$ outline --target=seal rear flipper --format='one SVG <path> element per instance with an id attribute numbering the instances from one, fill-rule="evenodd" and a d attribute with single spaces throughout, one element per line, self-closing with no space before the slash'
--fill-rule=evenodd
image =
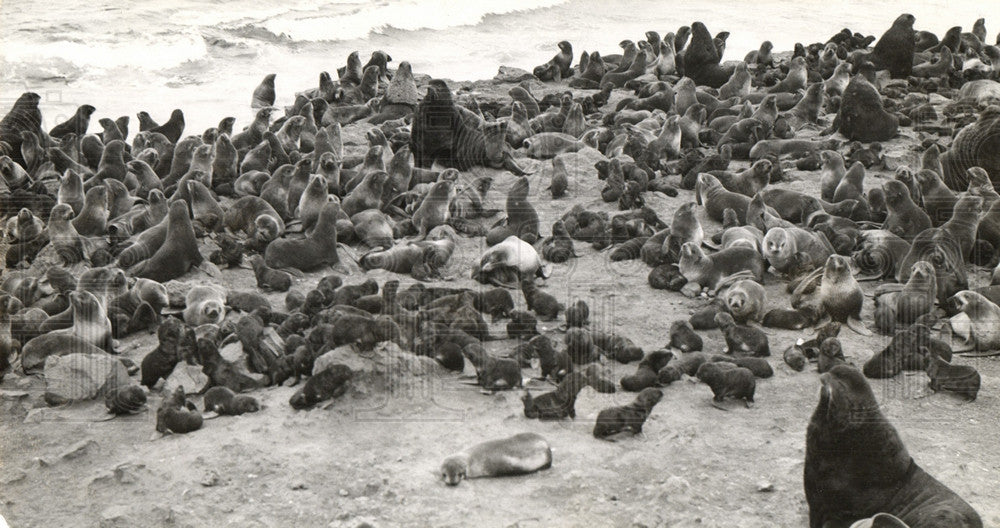
<path id="1" fill-rule="evenodd" d="M 866 328 L 862 321 L 861 321 L 852 317 L 847 319 L 846 323 L 849 328 L 856 333 L 865 336 L 869 336 L 873 335 L 871 331 Z"/>

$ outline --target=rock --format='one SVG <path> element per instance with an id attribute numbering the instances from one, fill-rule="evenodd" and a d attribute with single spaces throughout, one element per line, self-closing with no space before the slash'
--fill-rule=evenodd
<path id="1" fill-rule="evenodd" d="M 63 356 L 52 356 L 47 359 L 44 370 L 46 384 L 45 401 L 51 405 L 56 405 L 76 401 L 88 400 L 99 396 L 103 397 L 107 391 L 129 382 L 127 370 L 117 358 L 104 354 L 70 354 Z"/>
<path id="2" fill-rule="evenodd" d="M 21 470 L 15 470 L 11 474 L 0 477 L 0 484 L 6 486 L 23 480 L 27 477 L 27 473 Z"/>
<path id="3" fill-rule="evenodd" d="M 163 388 L 163 394 L 171 394 L 180 386 L 184 387 L 185 393 L 195 393 L 199 392 L 207 386 L 210 380 L 207 375 L 202 372 L 202 367 L 198 365 L 191 365 L 183 361 L 177 364 L 172 372 L 165 381 Z"/>
<path id="4" fill-rule="evenodd" d="M 237 341 L 231 342 L 222 347 L 219 351 L 224 360 L 235 363 L 246 364 L 247 359 L 241 343 Z"/>
<path id="5" fill-rule="evenodd" d="M 773 483 L 766 481 L 761 481 L 757 483 L 757 492 L 774 492 L 774 487 Z"/>
<path id="6" fill-rule="evenodd" d="M 220 479 L 218 473 L 213 470 L 208 470 L 203 476 L 200 482 L 202 486 L 207 487 L 213 487 L 219 484 Z"/>
<path id="7" fill-rule="evenodd" d="M 371 379 L 375 384 L 372 388 L 386 389 L 390 381 L 396 384 L 399 376 L 423 377 L 429 375 L 439 375 L 448 372 L 432 358 L 420 356 L 401 350 L 399 346 L 392 342 L 381 342 L 370 352 L 358 353 L 352 345 L 343 345 L 324 354 L 315 360 L 313 374 L 321 372 L 333 364 L 341 363 L 350 368 L 354 373 L 353 379 L 363 384 Z"/>
<path id="8" fill-rule="evenodd" d="M 82 457 L 87 454 L 92 450 L 100 448 L 97 442 L 93 440 L 82 440 L 70 446 L 70 447 L 59 455 L 59 458 L 66 460 L 70 460 Z"/>
<path id="9" fill-rule="evenodd" d="M 535 78 L 531 73 L 519 68 L 500 65 L 498 72 L 493 79 L 494 82 L 499 83 L 518 83 L 524 80 L 531 80 Z"/>
<path id="10" fill-rule="evenodd" d="M 104 509 L 100 514 L 100 528 L 110 528 L 134 526 L 137 525 L 129 517 L 130 510 L 128 506 L 120 505 L 116 505 Z"/>
<path id="11" fill-rule="evenodd" d="M 28 396 L 29 393 L 26 391 L 0 391 L 0 396 L 3 400 L 7 400 L 16 401 Z"/>

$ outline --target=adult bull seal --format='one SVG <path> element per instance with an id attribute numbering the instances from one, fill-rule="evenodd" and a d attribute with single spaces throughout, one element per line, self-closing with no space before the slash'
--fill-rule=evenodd
<path id="1" fill-rule="evenodd" d="M 881 412 L 872 390 L 862 373 L 848 365 L 837 365 L 821 376 L 822 387 L 819 402 L 807 427 L 804 487 L 809 509 L 809 528 L 849 526 L 852 522 L 881 513 L 893 514 L 912 528 L 981 528 L 983 523 L 976 511 L 960 497 L 917 465 L 903 444 L 898 433 Z"/>

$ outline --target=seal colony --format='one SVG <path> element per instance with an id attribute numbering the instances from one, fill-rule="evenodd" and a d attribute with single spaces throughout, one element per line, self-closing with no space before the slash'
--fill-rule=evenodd
<path id="1" fill-rule="evenodd" d="M 843 30 L 826 41 L 775 54 L 768 41 L 743 61 L 723 61 L 727 31 L 713 36 L 702 22 L 621 44 L 623 54 L 586 53 L 574 68 L 571 43 L 533 73 L 502 69 L 493 84 L 512 86 L 501 96 L 415 74 L 407 61 L 392 70 L 388 53 L 376 51 L 367 65 L 353 52 L 334 78 L 325 71 L 285 109 L 276 108 L 276 75 L 268 73 L 250 97 L 254 120 L 237 132 L 232 116 L 190 136 L 179 108 L 161 126 L 143 111 L 129 141 L 128 118 L 98 120 L 103 132 L 88 134 L 94 106 L 82 105 L 71 119 L 44 131 L 37 93 L 23 93 L 0 123 L 0 256 L 0 375 L 44 375 L 46 403 L 55 405 L 103 396 L 113 417 L 155 408 L 157 433 L 192 436 L 212 427 L 197 409 L 262 421 L 270 410 L 249 394 L 306 381 L 287 401 L 297 412 L 343 406 L 346 394 L 369 394 L 371 380 L 344 363 L 379 350 L 440 364 L 439 376 L 456 379 L 468 368 L 482 393 L 521 390 L 525 425 L 544 429 L 557 420 L 593 421 L 594 438 L 633 434 L 626 442 L 641 443 L 677 391 L 699 391 L 710 405 L 732 413 L 754 413 L 774 402 L 775 366 L 791 377 L 815 361 L 824 387 L 807 436 L 805 486 L 810 526 L 843 525 L 885 513 L 913 526 L 983 526 L 974 508 L 916 465 L 877 406 L 867 378 L 890 378 L 905 370 L 925 372 L 931 392 L 980 404 L 981 375 L 957 353 L 1000 354 L 1000 295 L 994 286 L 973 288 L 976 266 L 999 267 L 995 204 L 999 204 L 1000 51 L 974 32 L 939 37 L 914 29 L 914 17 L 903 13 L 880 39 Z M 662 297 L 694 303 L 691 317 L 648 322 L 663 329 L 660 348 L 644 350 L 614 328 L 603 328 L 585 300 L 563 297 L 558 282 L 577 261 L 602 259 L 633 262 Z M 465 478 L 507 476 L 573 467 L 572 456 L 553 461 L 550 443 L 538 432 L 486 441 L 446 459 L 437 474 L 450 486 Z M 85 396 L 66 393 L 52 375 L 63 356 L 97 364 L 141 332 L 155 332 L 157 344 L 119 362 L 130 373 Z M 636 400 L 584 417 L 575 408 L 587 390 L 637 392 Z M 862 336 L 881 331 L 889 345 L 874 354 L 848 347 L 836 337 L 842 325 Z M 818 329 L 810 343 L 788 339 L 776 329 Z M 882 146 L 901 135 L 915 140 L 905 153 Z M 250 291 L 217 285 L 228 276 L 242 276 Z M 874 418 L 859 431 L 849 420 L 855 409 Z M 885 467 L 890 482 L 851 473 Z M 635 372 L 613 379 L 612 367 L 635 362 Z M 836 442 L 857 442 L 878 450 L 839 449 Z M 873 303 L 862 284 L 881 280 Z M 543 211 L 560 210 L 554 223 L 542 223 Z M 743 401 L 747 409 L 721 405 L 727 397 Z M 524 380 L 537 359 L 542 376 Z M 789 368 L 770 358 L 777 346 Z M 825 497 L 832 485 L 843 497 Z"/>

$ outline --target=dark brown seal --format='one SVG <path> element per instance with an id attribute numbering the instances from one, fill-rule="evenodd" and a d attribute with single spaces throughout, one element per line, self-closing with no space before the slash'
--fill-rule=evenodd
<path id="1" fill-rule="evenodd" d="M 627 431 L 633 434 L 640 434 L 644 424 L 654 407 L 662 398 L 663 394 L 662 390 L 654 388 L 646 388 L 641 391 L 633 402 L 628 405 L 603 409 L 598 414 L 593 431 L 594 438 L 606 439 L 613 435 Z"/>
<path id="2" fill-rule="evenodd" d="M 981 528 L 984 524 L 973 508 L 954 492 L 925 472 L 911 457 L 895 429 L 881 412 L 872 390 L 861 372 L 847 365 L 839 365 L 821 376 L 822 388 L 819 401 L 807 428 L 804 476 L 804 489 L 809 508 L 809 527 L 848 526 L 854 521 L 882 513 L 895 515 L 909 526 L 917 528 L 947 527 L 964 528 Z"/>
<path id="3" fill-rule="evenodd" d="M 169 432 L 182 434 L 191 432 L 200 429 L 203 423 L 203 418 L 194 405 L 186 400 L 183 387 L 178 387 L 171 395 L 163 400 L 156 414 L 156 430 L 161 433 Z"/>

